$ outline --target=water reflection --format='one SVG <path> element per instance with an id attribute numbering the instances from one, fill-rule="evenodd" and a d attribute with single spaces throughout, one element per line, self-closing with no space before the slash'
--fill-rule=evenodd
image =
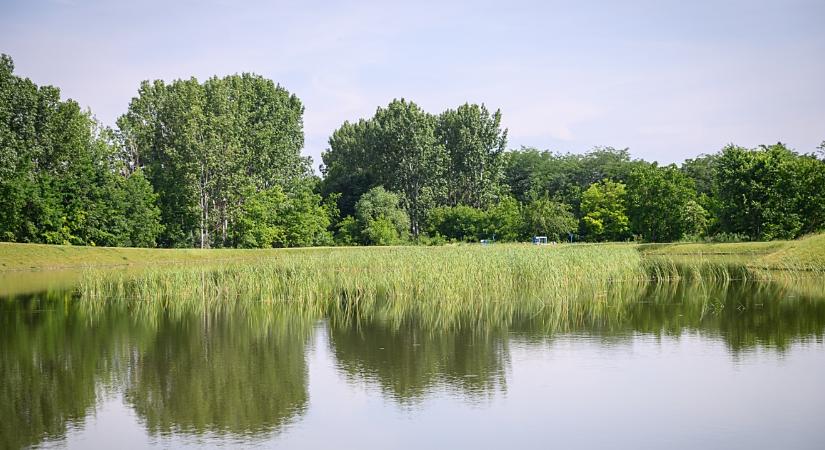
<path id="1" fill-rule="evenodd" d="M 435 333 L 410 323 L 397 327 L 375 321 L 357 326 L 332 325 L 330 331 L 330 345 L 341 372 L 350 380 L 377 383 L 385 394 L 403 402 L 419 400 L 439 385 L 446 385 L 450 391 L 471 397 L 488 396 L 506 388 L 505 371 L 508 356 L 506 336 L 499 332 L 488 333 L 465 329 Z"/>
<path id="2" fill-rule="evenodd" d="M 100 391 L 113 385 L 120 374 L 118 360 L 126 354 L 127 346 L 125 317 L 111 314 L 91 327 L 84 315 L 77 313 L 68 294 L 51 292 L 40 295 L 19 297 L 13 300 L 0 300 L 0 418 L 0 448 L 19 448 L 47 440 L 59 439 L 64 436 L 68 425 L 81 426 L 89 413 L 93 411 Z"/>
<path id="3" fill-rule="evenodd" d="M 305 304 L 268 303 L 259 301 L 211 302 L 157 302 L 139 298 L 102 298 L 57 291 L 0 299 L 0 448 L 17 448 L 63 439 L 70 428 L 81 428 L 108 392 L 120 392 L 148 435 L 195 437 L 202 435 L 267 439 L 302 419 L 311 408 L 307 355 L 314 326 L 320 318 L 327 324 L 329 349 L 341 379 L 370 386 L 395 403 L 412 407 L 445 392 L 474 402 L 505 395 L 512 384 L 512 342 L 547 348 L 560 337 L 567 341 L 583 337 L 630 343 L 639 334 L 650 337 L 697 335 L 710 342 L 722 342 L 733 356 L 757 348 L 781 355 L 797 343 L 822 342 L 825 331 L 825 298 L 820 279 L 764 282 L 619 284 L 606 291 L 579 290 L 565 302 L 547 304 L 538 299 L 488 301 L 468 308 L 420 310 L 415 303 L 395 304 L 377 301 L 362 305 L 331 302 L 328 308 L 307 308 Z"/>
<path id="4" fill-rule="evenodd" d="M 723 340 L 733 353 L 758 347 L 771 348 L 782 352 L 795 342 L 811 340 L 822 341 L 825 324 L 825 292 L 820 291 L 822 280 L 811 279 L 788 282 L 738 282 L 719 285 L 662 284 L 648 286 L 642 302 L 631 303 L 627 313 L 627 326 L 635 332 L 677 336 L 689 329 Z"/>
<path id="5" fill-rule="evenodd" d="M 187 310 L 121 302 L 99 302 L 83 301 L 68 293 L 51 293 L 34 296 L 20 296 L 0 301 L 0 380 L 0 448 L 18 448 L 63 438 L 68 427 L 81 428 L 86 417 L 93 412 L 107 391 L 121 391 L 150 434 L 221 434 L 247 436 L 277 432 L 282 426 L 299 417 L 307 407 L 308 399 L 305 354 L 311 322 L 282 308 L 215 308 Z"/>
<path id="6" fill-rule="evenodd" d="M 306 335 L 283 323 L 276 323 L 264 333 L 247 324 L 243 317 L 206 314 L 187 316 L 181 319 L 161 318 L 155 334 L 129 360 L 130 375 L 125 387 L 126 399 L 144 421 L 149 432 L 153 434 L 185 433 L 198 434 L 209 432 L 222 434 L 253 435 L 271 432 L 300 416 L 308 404 L 307 372 L 304 354 L 307 341 Z"/>

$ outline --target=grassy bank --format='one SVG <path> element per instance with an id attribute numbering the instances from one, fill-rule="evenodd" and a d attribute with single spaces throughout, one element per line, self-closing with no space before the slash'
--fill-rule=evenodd
<path id="1" fill-rule="evenodd" d="M 326 318 L 335 323 L 356 324 L 380 322 L 398 326 L 415 322 L 430 330 L 489 328 L 508 328 L 515 323 L 531 323 L 545 330 L 572 330 L 582 327 L 607 327 L 625 320 L 637 302 L 661 297 L 662 292 L 685 290 L 691 293 L 677 296 L 689 300 L 693 315 L 699 316 L 724 308 L 715 294 L 729 286 L 750 286 L 748 292 L 770 289 L 774 298 L 786 291 L 800 292 L 799 286 L 810 286 L 811 294 L 821 296 L 821 278 L 789 271 L 778 278 L 751 271 L 740 265 L 722 265 L 698 258 L 681 265 L 666 257 L 644 257 L 633 245 L 532 246 L 526 245 L 368 248 L 339 248 L 316 252 L 295 253 L 290 258 L 273 258 L 256 264 L 230 263 L 207 269 L 193 265 L 169 270 L 161 268 L 138 272 L 87 271 L 77 289 L 85 308 L 105 310 L 112 302 L 155 321 L 159 310 L 175 315 L 210 312 L 258 311 L 257 317 L 269 320 L 284 314 L 307 318 Z"/>
<path id="2" fill-rule="evenodd" d="M 753 267 L 776 270 L 804 270 L 821 272 L 825 272 L 825 233 L 809 236 L 799 240 L 785 242 L 783 248 L 765 255 L 759 258 L 751 264 Z"/>
<path id="3" fill-rule="evenodd" d="M 69 246 L 33 244 L 0 243 L 0 271 L 68 269 L 77 269 L 115 267 L 168 265 L 214 263 L 252 261 L 282 256 L 287 252 L 322 252 L 324 248 L 278 249 L 161 249 L 137 248 Z"/>
<path id="4" fill-rule="evenodd" d="M 813 286 L 821 285 L 823 241 L 822 235 L 794 242 L 710 245 L 684 244 L 645 246 L 629 244 L 588 244 L 541 246 L 520 244 L 387 247 L 349 247 L 284 250 L 163 250 L 33 246 L 7 244 L 0 247 L 0 263 L 16 269 L 0 272 L 0 295 L 13 295 L 37 291 L 37 280 L 30 280 L 33 286 L 13 286 L 30 274 L 39 274 L 51 281 L 60 271 L 20 271 L 24 267 L 81 267 L 71 285 L 90 308 L 102 308 L 106 303 L 123 301 L 130 308 L 156 308 L 160 305 L 175 311 L 276 304 L 297 307 L 297 311 L 310 316 L 367 319 L 366 315 L 379 314 L 398 324 L 409 318 L 431 322 L 434 329 L 442 326 L 459 327 L 502 320 L 509 322 L 543 316 L 546 323 L 559 324 L 600 320 L 621 310 L 616 308 L 638 297 L 638 293 L 657 285 L 670 286 L 676 283 L 650 283 L 667 280 L 701 286 L 740 280 L 784 278 L 793 283 L 813 273 Z M 112 270 L 111 266 L 125 266 L 128 270 Z"/>
<path id="5" fill-rule="evenodd" d="M 148 267 L 191 264 L 220 264 L 236 262 L 257 262 L 306 255 L 346 254 L 354 258 L 388 250 L 377 248 L 311 248 L 289 249 L 159 249 L 92 247 L 0 243 L 0 272 L 63 269 L 77 269 L 123 267 Z M 530 249 L 523 254 L 562 252 L 588 254 L 594 248 L 603 249 L 602 256 L 617 248 L 637 250 L 643 260 L 663 257 L 682 262 L 692 261 L 717 262 L 741 265 L 754 269 L 805 271 L 825 271 L 825 234 L 819 234 L 792 241 L 729 243 L 678 243 L 630 245 L 605 244 L 569 245 L 538 247 L 517 244 L 478 248 L 472 245 L 442 247 L 438 250 L 425 250 L 415 247 L 400 247 L 395 256 L 423 251 L 444 252 L 458 258 L 465 252 L 487 254 L 503 249 L 521 248 Z"/>
<path id="6" fill-rule="evenodd" d="M 642 244 L 638 247 L 641 252 L 648 255 L 689 256 L 757 256 L 766 255 L 783 249 L 787 247 L 789 241 L 772 241 L 770 242 L 715 243 L 668 243 Z"/>
<path id="7" fill-rule="evenodd" d="M 825 233 L 805 237 L 792 241 L 752 242 L 738 243 L 690 243 L 644 244 L 637 247 L 645 258 L 660 257 L 670 258 L 676 261 L 691 261 L 703 260 L 707 262 L 734 263 L 755 270 L 820 272 L 825 272 Z"/>

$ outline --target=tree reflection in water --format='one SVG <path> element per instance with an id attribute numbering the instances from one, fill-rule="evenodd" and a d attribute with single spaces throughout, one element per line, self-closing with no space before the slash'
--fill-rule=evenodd
<path id="1" fill-rule="evenodd" d="M 301 418 L 309 407 L 307 351 L 311 343 L 313 326 L 320 319 L 326 319 L 334 363 L 344 379 L 374 385 L 386 397 L 407 405 L 447 391 L 475 402 L 506 392 L 511 345 L 545 345 L 557 337 L 593 336 L 613 341 L 631 340 L 637 334 L 678 337 L 685 333 L 697 333 L 705 339 L 724 342 L 733 356 L 758 347 L 785 353 L 795 342 L 822 341 L 825 330 L 825 299 L 819 278 L 789 282 L 667 283 L 619 283 L 603 291 L 581 289 L 565 302 L 545 303 L 540 298 L 486 300 L 470 307 L 422 309 L 413 302 L 398 305 L 379 301 L 351 304 L 341 301 L 314 304 L 249 301 L 218 302 L 202 301 L 158 302 L 135 297 L 129 299 L 95 298 L 59 291 L 0 299 L 0 448 L 18 448 L 64 438 L 69 427 L 82 427 L 106 393 L 121 392 L 150 435 L 270 437 Z"/>

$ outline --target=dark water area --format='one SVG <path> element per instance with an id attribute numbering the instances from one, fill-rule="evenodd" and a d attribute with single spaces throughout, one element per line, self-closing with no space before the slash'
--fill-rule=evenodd
<path id="1" fill-rule="evenodd" d="M 820 280 L 782 282 L 733 282 L 716 285 L 679 283 L 643 286 L 622 303 L 596 302 L 550 317 L 539 308 L 468 325 L 439 327 L 439 311 L 394 316 L 387 310 L 314 313 L 276 303 L 240 308 L 217 304 L 188 309 L 147 302 L 89 301 L 64 288 L 0 298 L 0 448 L 42 447 L 46 448 L 245 447 L 280 448 L 755 448 L 825 449 L 825 293 Z"/>

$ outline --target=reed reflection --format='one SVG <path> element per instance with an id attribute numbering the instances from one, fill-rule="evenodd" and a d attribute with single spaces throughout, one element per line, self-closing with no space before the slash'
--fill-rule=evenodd
<path id="1" fill-rule="evenodd" d="M 421 292 L 404 297 L 384 290 L 371 297 L 352 295 L 353 290 L 329 285 L 330 296 L 299 297 L 270 298 L 257 286 L 215 294 L 218 283 L 232 283 L 231 274 L 199 276 L 200 287 L 186 277 L 188 289 L 177 289 L 174 280 L 93 283 L 91 290 L 53 291 L 0 300 L 0 448 L 18 448 L 65 438 L 68 428 L 81 427 L 107 393 L 119 393 L 138 415 L 142 427 L 151 435 L 250 437 L 266 439 L 302 418 L 310 406 L 307 355 L 314 324 L 326 318 L 333 361 L 345 380 L 368 384 L 398 403 L 409 405 L 446 393 L 479 402 L 507 392 L 512 344 L 544 345 L 556 338 L 599 337 L 611 342 L 631 340 L 640 334 L 677 337 L 687 332 L 699 334 L 706 341 L 723 342 L 733 356 L 760 347 L 776 353 L 791 351 L 794 344 L 823 340 L 825 329 L 825 299 L 820 278 L 761 281 L 732 281 L 703 282 L 693 279 L 664 282 L 637 281 L 571 285 L 546 297 L 543 290 L 458 301 L 456 297 L 420 299 Z"/>

